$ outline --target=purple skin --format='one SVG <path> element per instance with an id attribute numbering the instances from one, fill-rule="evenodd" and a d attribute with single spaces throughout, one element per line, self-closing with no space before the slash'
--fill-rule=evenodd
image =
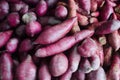
<path id="1" fill-rule="evenodd" d="M 120 26 L 120 21 L 118 20 L 108 20 L 110 21 L 106 21 L 101 24 L 102 25 L 97 26 L 96 30 L 95 31 L 96 34 L 102 34 L 100 35 L 105 34 L 109 34 L 119 29 L 120 28 L 119 24 Z"/>
<path id="2" fill-rule="evenodd" d="M 41 62 L 43 63 L 41 64 L 38 72 L 38 77 L 39 79 L 37 80 L 51 80 L 51 75 L 49 71 L 48 66 L 45 62 Z"/>
<path id="3" fill-rule="evenodd" d="M 73 26 L 72 27 L 73 23 L 78 19 L 75 17 L 73 18 L 71 18 L 67 20 L 60 24 L 58 24 L 48 29 L 47 29 L 41 33 L 38 37 L 34 42 L 37 44 L 48 44 L 53 43 L 57 41 L 63 37 L 70 31 Z"/>
<path id="4" fill-rule="evenodd" d="M 20 63 L 20 64 L 17 68 L 16 72 L 16 76 L 17 80 L 35 80 L 36 76 L 36 67 L 32 60 L 31 56 L 29 54 L 26 59 Z"/>
<path id="5" fill-rule="evenodd" d="M 7 18 L 8 22 L 11 27 L 16 27 L 20 22 L 20 17 L 18 13 L 16 12 L 12 12 L 14 13 L 9 14 Z"/>
<path id="6" fill-rule="evenodd" d="M 24 39 L 21 43 L 19 47 L 19 52 L 22 53 L 27 52 L 32 49 L 32 43 L 30 39 Z"/>
<path id="7" fill-rule="evenodd" d="M 112 61 L 110 68 L 107 74 L 107 80 L 119 80 L 120 78 L 120 57 L 117 53 L 117 55 L 114 55 Z"/>
<path id="8" fill-rule="evenodd" d="M 47 12 L 48 7 L 47 4 L 45 0 L 42 0 L 37 4 L 36 8 L 36 12 L 38 16 L 44 16 Z"/>
<path id="9" fill-rule="evenodd" d="M 61 75 L 59 80 L 70 80 L 72 76 L 72 72 L 69 70 L 67 70 L 62 76 Z"/>
<path id="10" fill-rule="evenodd" d="M 9 12 L 9 6 L 8 2 L 4 1 L 0 1 L 0 20 L 2 20 Z"/>
<path id="11" fill-rule="evenodd" d="M 87 80 L 106 80 L 107 79 L 106 76 L 104 69 L 102 67 L 98 67 L 100 68 L 95 71 L 93 71 L 87 74 L 86 79 Z M 110 79 L 113 80 L 115 79 Z M 116 78 L 115 80 L 117 80 Z"/>
<path id="12" fill-rule="evenodd" d="M 63 38 L 53 44 L 47 46 L 42 48 L 40 48 L 35 52 L 35 56 L 38 57 L 46 57 L 57 54 L 58 53 L 64 52 L 65 51 L 71 48 L 74 44 L 79 42 L 88 37 L 91 37 L 93 35 L 94 31 L 88 30 L 83 30 L 79 32 L 72 36 L 66 37 Z M 65 44 L 67 45 L 64 45 Z"/>
<path id="13" fill-rule="evenodd" d="M 81 9 L 85 10 L 85 13 L 86 11 L 89 15 L 91 7 L 91 3 L 90 0 L 78 0 L 78 1 L 80 8 L 83 8 Z"/>
<path id="14" fill-rule="evenodd" d="M 110 16 L 113 12 L 113 6 L 111 6 L 107 1 L 102 8 L 100 12 L 100 19 L 101 21 L 105 21 L 109 19 Z"/>
<path id="15" fill-rule="evenodd" d="M 82 58 L 80 62 L 79 69 L 78 70 L 84 73 L 88 73 L 92 71 L 92 68 L 90 63 L 88 59 L 86 58 Z"/>
<path id="16" fill-rule="evenodd" d="M 40 23 L 36 21 L 32 21 L 30 22 L 26 25 L 26 29 L 24 30 L 26 30 L 26 34 L 31 37 L 33 37 L 39 33 L 41 32 L 42 28 Z"/>
<path id="17" fill-rule="evenodd" d="M 44 57 L 51 56 L 57 54 L 61 52 L 63 52 L 72 47 L 76 42 L 74 37 L 72 36 L 68 37 L 66 37 L 53 44 L 50 45 L 42 48 L 40 48 L 35 52 L 35 56 L 38 57 Z M 65 44 L 67 45 L 64 45 Z"/>
<path id="18" fill-rule="evenodd" d="M 108 35 L 108 41 L 110 45 L 111 45 L 114 50 L 115 48 L 115 51 L 119 50 L 120 46 L 120 36 L 118 32 L 119 31 L 114 31 L 114 32 Z"/>
<path id="19" fill-rule="evenodd" d="M 18 45 L 18 41 L 19 42 L 17 38 L 11 38 L 8 42 L 6 46 L 6 51 L 10 53 L 14 53 L 16 50 Z"/>
<path id="20" fill-rule="evenodd" d="M 0 32 L 0 48 L 4 46 L 8 41 L 12 35 L 13 31 L 9 30 L 10 31 Z"/>
<path id="21" fill-rule="evenodd" d="M 68 12 L 66 7 L 62 5 L 58 5 L 55 10 L 55 16 L 58 18 L 63 19 L 67 17 Z"/>
<path id="22" fill-rule="evenodd" d="M 92 69 L 93 70 L 97 70 L 100 66 L 100 59 L 98 55 L 96 54 L 92 56 L 89 58 L 89 59 Z"/>
<path id="23" fill-rule="evenodd" d="M 86 57 L 90 57 L 95 54 L 96 54 L 97 50 L 97 45 L 95 41 L 91 38 L 87 38 L 87 40 L 86 38 L 78 48 L 78 51 L 81 56 Z"/>
<path id="24" fill-rule="evenodd" d="M 13 72 L 12 74 L 13 62 L 11 56 L 9 53 L 2 53 L 2 55 L 0 57 L 0 80 L 13 80 Z"/>
<path id="25" fill-rule="evenodd" d="M 81 56 L 78 52 L 77 50 L 77 46 L 74 46 L 74 47 L 68 58 L 69 60 L 69 69 L 70 69 L 72 73 L 76 71 L 77 71 L 81 58 Z"/>
<path id="26" fill-rule="evenodd" d="M 75 74 L 74 72 L 71 80 L 85 80 L 85 73 L 80 71 L 76 71 Z"/>
<path id="27" fill-rule="evenodd" d="M 66 56 L 67 55 L 62 54 L 64 53 L 60 53 L 52 57 L 51 61 L 50 59 L 49 69 L 52 76 L 57 77 L 62 75 L 67 71 L 68 67 L 68 60 Z M 61 67 L 61 65 L 62 65 L 62 66 Z"/>

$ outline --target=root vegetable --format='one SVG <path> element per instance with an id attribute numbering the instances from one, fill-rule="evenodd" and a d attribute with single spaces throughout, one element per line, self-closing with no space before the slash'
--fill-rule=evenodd
<path id="1" fill-rule="evenodd" d="M 28 55 L 26 59 L 21 63 L 19 65 L 17 68 L 16 72 L 17 80 L 35 80 L 36 76 L 36 66 L 34 64 L 30 55 Z"/>
<path id="2" fill-rule="evenodd" d="M 55 77 L 63 75 L 67 70 L 68 68 L 68 60 L 66 56 L 62 53 L 60 53 L 52 57 L 51 61 L 50 62 L 49 67 L 50 73 L 53 74 L 51 75 Z"/>
<path id="3" fill-rule="evenodd" d="M 13 61 L 11 55 L 8 53 L 2 53 L 2 55 L 0 57 L 0 80 L 13 80 L 13 75 L 12 71 L 13 67 Z"/>

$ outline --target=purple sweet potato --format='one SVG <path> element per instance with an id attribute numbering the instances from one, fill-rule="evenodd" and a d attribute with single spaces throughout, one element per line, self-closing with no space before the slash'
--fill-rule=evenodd
<path id="1" fill-rule="evenodd" d="M 95 53 L 99 56 L 100 60 L 100 65 L 102 66 L 104 62 L 104 55 L 103 48 L 100 43 L 97 43 L 98 47 L 97 53 Z"/>
<path id="2" fill-rule="evenodd" d="M 38 37 L 34 42 L 38 44 L 49 44 L 54 42 L 65 36 L 71 29 L 73 27 L 73 23 L 78 19 L 75 17 L 73 18 L 71 18 L 67 20 L 60 24 L 54 26 L 48 29 L 47 29 L 41 33 Z"/>
<path id="3" fill-rule="evenodd" d="M 3 20 L 5 17 L 9 12 L 9 5 L 7 1 L 5 1 L 1 0 L 0 3 L 0 20 Z"/>
<path id="4" fill-rule="evenodd" d="M 107 80 L 120 80 L 120 56 L 118 55 L 114 55 L 113 58 L 111 66 L 107 74 Z"/>
<path id="5" fill-rule="evenodd" d="M 51 75 L 55 77 L 63 75 L 67 70 L 68 68 L 68 60 L 66 56 L 62 53 L 60 53 L 52 57 L 51 61 L 50 62 L 49 67 L 50 73 L 53 74 Z"/>
<path id="6" fill-rule="evenodd" d="M 81 56 L 86 57 L 90 57 L 95 54 L 96 54 L 97 50 L 97 45 L 95 41 L 91 38 L 87 38 L 87 40 L 86 38 L 78 48 L 78 51 Z"/>
<path id="7" fill-rule="evenodd" d="M 88 73 L 92 71 L 92 68 L 90 62 L 87 58 L 82 58 L 80 62 L 79 69 L 78 70 L 84 73 Z"/>
<path id="8" fill-rule="evenodd" d="M 60 53 L 67 50 L 73 46 L 74 44 L 79 42 L 84 39 L 93 35 L 94 31 L 88 30 L 85 30 L 81 31 L 72 36 L 65 37 L 55 43 L 42 48 L 40 48 L 35 52 L 35 56 L 40 57 L 45 57 L 57 54 L 58 53 Z M 64 45 L 65 44 L 67 45 Z"/>
<path id="9" fill-rule="evenodd" d="M 75 72 L 78 68 L 80 62 L 81 56 L 80 55 L 77 51 L 77 46 L 74 46 L 74 47 L 68 58 L 69 60 L 69 70 L 70 68 L 71 72 Z"/>
<path id="10" fill-rule="evenodd" d="M 106 67 L 110 65 L 111 63 L 112 51 L 112 47 L 110 46 L 106 47 L 104 47 L 104 66 L 106 66 Z"/>
<path id="11" fill-rule="evenodd" d="M 29 22 L 26 26 L 26 30 L 25 28 L 26 31 L 26 34 L 31 37 L 33 37 L 41 32 L 42 28 L 41 24 L 39 22 L 35 21 L 33 21 Z"/>
<path id="12" fill-rule="evenodd" d="M 93 12 L 97 10 L 98 6 L 97 1 L 95 0 L 91 0 L 91 9 L 89 9 Z"/>
<path id="13" fill-rule="evenodd" d="M 36 8 L 36 12 L 38 16 L 43 16 L 47 13 L 48 5 L 47 7 L 47 2 L 44 0 L 39 0 L 41 1 L 37 4 Z"/>
<path id="14" fill-rule="evenodd" d="M 116 52 L 120 47 L 120 36 L 118 32 L 119 31 L 114 31 L 114 32 L 108 35 L 108 41 L 110 45 L 111 45 L 113 49 L 115 49 Z"/>
<path id="15" fill-rule="evenodd" d="M 6 51 L 10 53 L 14 53 L 16 50 L 18 45 L 18 41 L 19 42 L 17 38 L 11 38 L 8 42 L 6 46 Z"/>
<path id="16" fill-rule="evenodd" d="M 100 66 L 100 59 L 98 55 L 96 54 L 92 56 L 89 58 L 89 59 L 91 66 L 92 70 L 97 70 Z"/>
<path id="17" fill-rule="evenodd" d="M 100 24 L 102 25 L 98 25 L 96 29 L 96 34 L 108 34 L 113 32 L 119 29 L 120 28 L 119 24 L 120 26 L 120 21 L 118 20 L 108 20 L 110 21 L 105 21 Z"/>
<path id="18" fill-rule="evenodd" d="M 81 71 L 75 71 L 77 72 L 73 73 L 73 75 L 71 79 L 72 80 L 85 80 L 85 73 Z"/>
<path id="19" fill-rule="evenodd" d="M 70 80 L 72 76 L 72 74 L 71 70 L 67 70 L 61 77 L 60 75 L 60 80 Z"/>
<path id="20" fill-rule="evenodd" d="M 36 66 L 34 64 L 30 55 L 28 55 L 26 59 L 21 63 L 20 64 L 17 68 L 16 73 L 16 80 L 35 80 L 36 76 Z"/>
<path id="21" fill-rule="evenodd" d="M 58 5 L 55 10 L 55 16 L 60 19 L 65 19 L 67 17 L 68 11 L 66 7 L 62 5 Z"/>
<path id="22" fill-rule="evenodd" d="M 93 71 L 87 74 L 87 76 L 86 80 L 107 80 L 105 72 L 103 68 L 102 67 L 98 67 L 100 68 L 95 71 Z M 111 78 L 111 80 L 112 80 L 112 79 Z"/>
<path id="23" fill-rule="evenodd" d="M 27 52 L 32 49 L 32 43 L 30 39 L 24 39 L 21 43 L 19 47 L 19 51 L 20 53 L 23 52 Z"/>
<path id="24" fill-rule="evenodd" d="M 7 18 L 7 20 L 10 26 L 12 27 L 16 27 L 20 22 L 20 17 L 18 12 L 12 12 L 14 13 L 10 13 Z"/>
<path id="25" fill-rule="evenodd" d="M 100 12 L 100 20 L 103 21 L 108 20 L 110 16 L 113 12 L 113 6 L 110 5 L 110 1 L 106 0 L 106 1 Z"/>
<path id="26" fill-rule="evenodd" d="M 38 80 L 51 80 L 51 75 L 48 68 L 47 64 L 44 62 L 43 61 L 40 67 L 39 66 L 38 76 Z"/>
<path id="27" fill-rule="evenodd" d="M 13 80 L 13 72 L 12 74 L 13 63 L 12 59 L 9 53 L 3 53 L 0 57 L 0 80 Z"/>
<path id="28" fill-rule="evenodd" d="M 91 5 L 91 1 L 89 0 L 78 0 L 79 6 L 81 8 L 86 12 L 87 12 L 88 15 L 90 13 Z"/>
<path id="29" fill-rule="evenodd" d="M 10 31 L 0 32 L 0 48 L 4 46 L 8 41 L 12 35 L 13 31 L 9 30 Z"/>

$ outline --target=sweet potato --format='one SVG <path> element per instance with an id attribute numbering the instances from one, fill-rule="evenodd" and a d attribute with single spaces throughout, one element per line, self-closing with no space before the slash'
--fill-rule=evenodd
<path id="1" fill-rule="evenodd" d="M 95 54 L 96 54 L 97 50 L 97 45 L 95 41 L 91 38 L 87 38 L 87 40 L 86 38 L 78 48 L 78 51 L 81 56 L 86 57 L 90 57 Z"/>
<path id="2" fill-rule="evenodd" d="M 107 80 L 120 80 L 120 56 L 118 55 L 114 55 L 113 58 L 111 66 L 107 74 Z"/>
<path id="3" fill-rule="evenodd" d="M 97 70 L 100 66 L 100 59 L 98 55 L 96 54 L 92 56 L 89 58 L 89 59 L 91 66 L 92 70 Z"/>
<path id="4" fill-rule="evenodd" d="M 90 13 L 91 5 L 91 1 L 89 0 L 78 0 L 79 6 L 81 8 L 86 12 L 87 12 L 88 15 Z"/>
<path id="5" fill-rule="evenodd" d="M 78 70 L 84 73 L 88 73 L 92 71 L 92 68 L 90 63 L 88 59 L 86 58 L 82 58 L 80 62 L 79 69 Z"/>
<path id="6" fill-rule="evenodd" d="M 100 20 L 103 21 L 108 20 L 110 16 L 113 12 L 113 6 L 111 6 L 109 1 L 107 0 L 106 1 L 100 12 Z"/>
<path id="7" fill-rule="evenodd" d="M 55 77 L 63 75 L 67 70 L 68 68 L 68 60 L 66 56 L 62 53 L 60 53 L 52 57 L 51 61 L 50 62 L 49 67 L 50 73 L 53 74 L 51 75 Z"/>
<path id="8" fill-rule="evenodd" d="M 110 66 L 111 62 L 112 54 L 112 47 L 110 46 L 106 47 L 104 47 L 104 65 L 105 67 Z"/>
<path id="9" fill-rule="evenodd" d="M 60 75 L 60 80 L 70 80 L 72 76 L 72 73 L 70 69 L 68 70 L 61 76 Z"/>
<path id="10" fill-rule="evenodd" d="M 16 50 L 18 46 L 18 42 L 19 42 L 17 38 L 11 38 L 8 42 L 6 46 L 6 51 L 10 53 L 14 53 Z"/>
<path id="11" fill-rule="evenodd" d="M 86 80 L 107 80 L 105 72 L 103 68 L 101 67 L 99 67 L 99 69 L 95 71 L 93 71 L 89 73 L 88 73 L 86 77 L 87 77 Z"/>
<path id="12" fill-rule="evenodd" d="M 72 80 L 85 80 L 85 73 L 81 71 L 75 71 L 77 72 L 73 73 L 73 75 L 71 79 Z"/>
<path id="13" fill-rule="evenodd" d="M 55 42 L 63 37 L 70 31 L 73 26 L 73 23 L 78 19 L 75 17 L 73 18 L 71 18 L 67 20 L 60 24 L 54 26 L 48 29 L 47 29 L 41 33 L 38 37 L 34 42 L 34 43 L 39 44 L 49 44 Z"/>
<path id="14" fill-rule="evenodd" d="M 100 65 L 102 66 L 104 62 L 104 53 L 103 48 L 100 43 L 97 43 L 98 47 L 98 49 L 96 54 L 99 56 L 100 60 Z"/>
<path id="15" fill-rule="evenodd" d="M 81 56 L 80 55 L 77 51 L 77 46 L 74 46 L 74 47 L 68 58 L 69 60 L 69 70 L 70 68 L 71 72 L 75 72 L 78 68 L 80 62 Z"/>
<path id="16" fill-rule="evenodd" d="M 119 31 L 114 31 L 114 32 L 108 35 L 108 41 L 110 45 L 111 45 L 113 49 L 115 49 L 116 52 L 120 47 L 120 36 L 118 32 Z"/>
<path id="17" fill-rule="evenodd" d="M 21 63 L 19 65 L 17 68 L 16 73 L 16 80 L 35 80 L 36 76 L 36 66 L 34 64 L 30 55 L 28 55 L 26 59 Z"/>
<path id="18" fill-rule="evenodd" d="M 97 33 L 95 34 L 108 34 L 113 32 L 119 29 L 120 28 L 119 24 L 120 26 L 120 21 L 118 20 L 108 20 L 110 21 L 105 21 L 100 24 L 102 25 L 98 25 L 95 32 Z"/>
<path id="19" fill-rule="evenodd" d="M 38 80 L 51 80 L 51 75 L 48 68 L 47 64 L 44 62 L 43 61 L 39 68 L 38 75 Z"/>
<path id="20" fill-rule="evenodd" d="M 66 50 L 67 50 L 73 46 L 74 44 L 79 42 L 84 39 L 93 35 L 94 31 L 88 30 L 85 30 L 81 31 L 72 36 L 66 37 L 63 38 L 55 43 L 42 48 L 40 48 L 35 52 L 35 56 L 40 57 L 45 57 L 57 54 L 57 53 L 64 52 Z M 64 45 L 65 44 L 67 45 Z"/>
<path id="21" fill-rule="evenodd" d="M 27 52 L 32 49 L 33 45 L 32 47 L 32 43 L 31 40 L 27 38 L 28 39 L 24 39 L 21 43 L 19 47 L 19 51 L 20 53 L 23 52 Z"/>
<path id="22" fill-rule="evenodd" d="M 3 53 L 0 57 L 0 80 L 13 80 L 13 75 L 12 71 L 13 67 L 13 61 L 11 55 L 8 53 Z"/>
<path id="23" fill-rule="evenodd" d="M 0 49 L 2 47 L 7 43 L 11 36 L 13 32 L 14 31 L 8 30 L 10 31 L 0 32 Z"/>

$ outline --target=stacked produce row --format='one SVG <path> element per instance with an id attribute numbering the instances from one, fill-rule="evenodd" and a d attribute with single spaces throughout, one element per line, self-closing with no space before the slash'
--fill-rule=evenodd
<path id="1" fill-rule="evenodd" d="M 0 80 L 120 80 L 120 0 L 0 0 Z"/>

